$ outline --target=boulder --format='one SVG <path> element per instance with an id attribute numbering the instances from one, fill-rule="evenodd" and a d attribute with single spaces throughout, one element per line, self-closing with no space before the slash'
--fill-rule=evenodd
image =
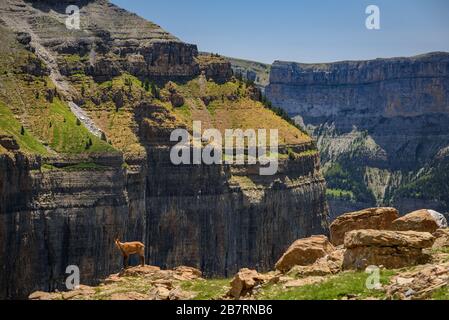
<path id="1" fill-rule="evenodd" d="M 448 226 L 448 222 L 445 216 L 442 214 L 436 211 L 428 209 L 427 211 L 431 214 L 436 221 L 438 225 L 439 228 L 447 228 Z"/>
<path id="2" fill-rule="evenodd" d="M 364 246 L 377 247 L 408 247 L 420 249 L 424 248 L 428 248 L 432 246 L 435 240 L 435 239 L 431 234 L 426 232 L 404 231 L 373 230 L 355 230 L 357 231 L 352 231 L 346 234 L 344 244 L 345 248 L 348 249 Z"/>
<path id="3" fill-rule="evenodd" d="M 169 300 L 170 294 L 170 290 L 164 286 L 157 286 L 155 287 L 154 287 L 148 292 L 148 296 L 149 300 Z"/>
<path id="4" fill-rule="evenodd" d="M 435 211 L 423 209 L 421 210 L 415 211 L 397 219 L 392 223 L 392 229 L 400 231 L 410 231 L 428 232 L 433 233 L 438 229 L 447 227 L 447 222 L 444 216 Z"/>
<path id="5" fill-rule="evenodd" d="M 174 268 L 175 273 L 184 280 L 194 280 L 202 277 L 202 272 L 199 270 L 195 268 L 186 266 L 181 266 Z"/>
<path id="6" fill-rule="evenodd" d="M 170 291 L 169 296 L 169 300 L 191 300 L 195 298 L 196 294 L 194 293 L 182 290 L 180 287 L 177 287 Z"/>
<path id="7" fill-rule="evenodd" d="M 250 295 L 255 287 L 269 281 L 271 277 L 266 275 L 259 274 L 256 270 L 252 270 L 245 268 L 239 271 L 234 277 L 230 284 L 231 284 L 231 288 L 228 294 L 231 298 L 238 299 L 247 295 Z"/>
<path id="8" fill-rule="evenodd" d="M 20 148 L 20 147 L 17 142 L 14 138 L 13 136 L 5 135 L 0 135 L 0 146 L 3 146 L 5 149 L 10 150 L 19 150 Z"/>
<path id="9" fill-rule="evenodd" d="M 416 270 L 408 271 L 399 274 L 393 277 L 385 289 L 387 299 L 396 300 L 398 299 L 403 300 L 418 300 L 431 299 L 433 293 L 437 290 L 447 286 L 449 281 L 449 264 L 448 262 L 440 264 L 433 264 L 420 267 Z"/>
<path id="10" fill-rule="evenodd" d="M 162 270 L 158 267 L 156 266 L 152 266 L 147 265 L 143 266 L 137 266 L 124 269 L 122 269 L 120 273 L 117 275 L 120 277 L 128 277 L 145 276 L 152 275 Z"/>
<path id="11" fill-rule="evenodd" d="M 182 107 L 184 105 L 185 101 L 184 97 L 180 94 L 178 93 L 174 93 L 170 95 L 170 101 L 173 107 L 176 108 Z"/>
<path id="12" fill-rule="evenodd" d="M 393 269 L 427 263 L 430 259 L 429 255 L 423 253 L 421 249 L 431 247 L 435 239 L 430 233 L 426 233 L 410 231 L 365 230 L 357 230 L 346 233 L 344 244 L 346 249 L 343 262 L 343 269 L 352 269 L 363 270 L 371 265 L 382 266 L 389 269 Z"/>
<path id="13" fill-rule="evenodd" d="M 306 266 L 314 264 L 318 259 L 324 257 L 334 251 L 335 247 L 329 242 L 327 237 L 322 235 L 318 236 L 313 236 L 309 238 L 301 239 L 294 242 L 282 256 L 275 265 L 276 269 L 284 273 L 289 271 L 292 267 L 297 266 Z"/>
<path id="14" fill-rule="evenodd" d="M 449 247 L 449 228 L 445 228 L 447 229 L 439 229 L 433 234 L 436 239 L 433 246 L 434 249 L 437 249 L 445 247 Z"/>
<path id="15" fill-rule="evenodd" d="M 28 297 L 28 299 L 33 300 L 53 300 L 54 296 L 55 295 L 47 292 L 38 291 L 31 293 Z"/>
<path id="16" fill-rule="evenodd" d="M 348 232 L 354 230 L 369 229 L 386 230 L 391 228 L 392 222 L 398 218 L 399 214 L 397 210 L 393 208 L 384 207 L 382 208 L 372 208 L 354 212 L 348 213 L 338 217 L 330 226 L 330 240 L 335 245 L 339 245 L 343 244 L 345 235 Z"/>
<path id="17" fill-rule="evenodd" d="M 324 276 L 339 273 L 342 269 L 343 260 L 344 254 L 345 249 L 339 249 L 332 252 L 324 257 L 318 259 L 314 264 L 307 266 L 294 266 L 286 275 L 296 278 L 301 277 L 320 276 Z"/>

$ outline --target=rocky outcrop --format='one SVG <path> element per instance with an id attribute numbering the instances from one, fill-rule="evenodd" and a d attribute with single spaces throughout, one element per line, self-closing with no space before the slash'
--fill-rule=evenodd
<path id="1" fill-rule="evenodd" d="M 120 273 L 111 275 L 100 284 L 98 288 L 82 285 L 70 291 L 47 293 L 49 292 L 36 291 L 29 295 L 28 299 L 33 300 L 95 300 L 99 299 L 118 300 L 189 300 L 195 297 L 196 293 L 185 291 L 181 288 L 181 282 L 197 280 L 204 280 L 201 277 L 201 271 L 190 267 L 182 266 L 172 270 L 162 270 L 158 267 L 145 265 L 145 266 L 134 267 L 121 271 Z M 127 292 L 120 288 L 121 285 L 131 288 Z"/>
<path id="2" fill-rule="evenodd" d="M 312 237 L 298 240 L 294 242 L 282 256 L 275 265 L 276 269 L 282 272 L 286 272 L 290 270 L 293 266 L 305 266 L 314 264 L 318 259 L 324 257 L 329 254 L 335 250 L 334 246 L 328 241 L 327 237 L 323 236 L 314 236 Z"/>
<path id="3" fill-rule="evenodd" d="M 423 267 L 413 271 L 407 271 L 393 277 L 390 283 L 386 288 L 387 298 L 393 300 L 418 300 L 431 299 L 436 290 L 446 287 L 449 280 L 449 271 L 448 273 L 449 264 L 448 262 L 439 264 L 422 266 Z"/>
<path id="4" fill-rule="evenodd" d="M 429 233 L 424 232 L 404 231 L 368 230 L 357 230 L 346 233 L 344 245 L 346 249 L 344 256 L 343 269 L 352 269 L 363 270 L 369 266 L 373 265 L 378 267 L 382 266 L 389 269 L 395 269 L 419 264 L 423 264 L 431 260 L 428 254 L 423 253 L 422 249 L 431 247 L 436 239 Z"/>
<path id="5" fill-rule="evenodd" d="M 20 149 L 20 147 L 14 137 L 9 135 L 0 135 L 0 146 L 4 147 L 7 150 L 12 151 L 16 151 Z"/>
<path id="6" fill-rule="evenodd" d="M 434 244 L 433 247 L 433 248 L 437 249 L 447 247 L 449 247 L 449 229 L 447 228 L 445 229 L 439 229 L 434 233 L 433 234 L 436 239 Z"/>
<path id="7" fill-rule="evenodd" d="M 447 222 L 445 218 L 441 215 L 433 211 L 423 209 L 408 214 L 392 222 L 392 229 L 400 231 L 412 231 L 427 232 L 434 233 L 438 229 L 447 227 Z"/>
<path id="8" fill-rule="evenodd" d="M 362 206 L 394 205 L 401 211 L 409 212 L 425 207 L 445 213 L 449 211 L 449 200 L 441 190 L 447 190 L 438 169 L 443 160 L 435 160 L 438 154 L 449 145 L 449 137 L 447 130 L 449 123 L 449 54 L 437 52 L 409 58 L 378 59 L 369 61 L 347 61 L 324 64 L 305 64 L 277 61 L 272 65 L 269 84 L 266 89 L 266 94 L 273 104 L 283 108 L 300 123 L 304 123 L 317 139 L 328 187 L 335 190 L 330 198 L 331 216 L 335 217 L 349 210 L 358 210 Z"/>
<path id="9" fill-rule="evenodd" d="M 296 239 L 322 233 L 327 228 L 326 221 L 327 208 L 324 191 L 325 184 L 319 173 L 319 159 L 317 154 L 291 161 L 282 161 L 277 174 L 273 176 L 259 176 L 257 166 L 200 165 L 190 166 L 175 166 L 170 162 L 170 148 L 159 146 L 149 149 L 147 185 L 146 191 L 147 215 L 147 237 L 145 243 L 149 243 L 148 257 L 151 264 L 172 268 L 182 264 L 191 265 L 200 269 L 208 276 L 228 276 L 235 273 L 243 266 L 261 271 L 270 270 L 287 247 Z M 154 136 L 160 138 L 160 133 Z"/>
<path id="10" fill-rule="evenodd" d="M 371 208 L 360 211 L 343 214 L 333 221 L 330 226 L 330 236 L 331 242 L 335 245 L 340 245 L 344 243 L 345 235 L 348 232 L 353 230 L 368 229 L 376 229 L 378 230 L 391 229 L 393 221 L 398 218 L 399 214 L 397 210 L 393 208 Z"/>
<path id="11" fill-rule="evenodd" d="M 342 269 L 344 255 L 345 249 L 336 249 L 323 257 L 318 259 L 313 264 L 305 266 L 300 265 L 296 265 L 288 271 L 287 276 L 299 277 L 325 276 L 339 273 Z"/>
<path id="12" fill-rule="evenodd" d="M 235 299 L 239 299 L 240 297 L 244 297 L 248 295 L 251 295 L 254 288 L 263 284 L 271 278 L 267 275 L 260 274 L 256 271 L 245 268 L 242 269 L 236 274 L 231 282 L 231 288 L 227 295 Z"/>
<path id="13" fill-rule="evenodd" d="M 64 75 L 84 73 L 92 76 L 98 81 L 105 81 L 125 71 L 142 79 L 149 78 L 160 81 L 189 79 L 199 74 L 199 68 L 195 58 L 199 54 L 196 45 L 186 44 L 162 29 L 157 25 L 124 10 L 107 1 L 102 0 L 79 2 L 81 21 L 81 29 L 72 31 L 66 28 L 65 22 L 67 17 L 65 12 L 68 2 L 52 1 L 39 1 L 7 0 L 0 3 L 0 11 L 6 23 L 21 33 L 23 41 L 30 38 L 32 42 L 39 42 L 57 62 Z M 29 36 L 22 36 L 25 32 Z"/>
<path id="14" fill-rule="evenodd" d="M 231 67 L 231 63 L 227 60 L 219 55 L 209 54 L 202 54 L 198 56 L 197 60 L 199 64 L 200 72 L 205 75 L 206 79 L 211 80 L 217 83 L 224 83 L 230 80 L 233 75 L 233 71 Z"/>

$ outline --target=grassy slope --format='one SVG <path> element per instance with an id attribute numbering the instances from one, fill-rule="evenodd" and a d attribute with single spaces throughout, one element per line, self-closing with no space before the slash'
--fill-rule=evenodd
<path id="1" fill-rule="evenodd" d="M 23 74 L 21 67 L 27 64 L 30 59 L 35 59 L 34 55 L 23 48 L 20 44 L 15 41 L 13 34 L 3 28 L 0 28 L 0 37 L 3 43 L 0 53 L 0 111 L 2 115 L 0 122 L 0 131 L 15 137 L 20 145 L 25 151 L 38 154 L 47 154 L 52 152 L 65 153 L 103 152 L 114 150 L 110 145 L 91 134 L 84 126 L 78 125 L 75 117 L 66 103 L 57 98 L 50 102 L 45 98 L 47 90 L 53 90 L 53 85 L 46 75 L 40 77 Z M 25 129 L 25 134 L 21 136 L 20 131 L 22 125 Z M 92 145 L 86 148 L 86 143 L 92 140 Z M 48 145 L 49 150 L 43 146 Z"/>
<path id="2" fill-rule="evenodd" d="M 218 128 L 223 134 L 226 129 L 279 129 L 279 144 L 298 144 L 311 141 L 310 137 L 303 133 L 294 126 L 276 115 L 273 111 L 264 107 L 262 103 L 250 99 L 250 89 L 244 82 L 232 81 L 221 85 L 198 78 L 184 84 L 169 84 L 185 97 L 185 104 L 179 108 L 173 108 L 167 98 L 169 94 L 167 86 L 160 89 L 160 97 L 154 97 L 151 90 L 145 90 L 142 81 L 128 74 L 124 74 L 106 82 L 98 83 L 84 73 L 82 65 L 86 58 L 75 55 L 60 55 L 59 61 L 71 66 L 72 74 L 69 78 L 73 87 L 78 91 L 85 101 L 83 107 L 94 121 L 106 134 L 109 144 L 90 134 L 82 125 L 78 125 L 76 119 L 64 102 L 57 98 L 50 102 L 45 97 L 47 91 L 55 88 L 47 76 L 37 77 L 21 73 L 21 66 L 27 65 L 30 59 L 36 58 L 16 41 L 13 34 L 0 27 L 0 36 L 5 45 L 0 49 L 0 101 L 4 113 L 10 110 L 9 118 L 14 117 L 15 137 L 19 125 L 25 127 L 26 134 L 18 139 L 21 146 L 28 151 L 41 154 L 48 152 L 65 153 L 102 152 L 117 149 L 133 155 L 145 153 L 144 149 L 140 143 L 138 135 L 138 126 L 134 118 L 134 107 L 145 99 L 152 104 L 164 107 L 173 117 L 164 119 L 170 126 L 177 127 L 182 124 L 191 129 L 193 120 L 202 120 L 203 130 L 210 128 Z M 118 107 L 115 98 L 119 92 L 124 103 Z M 209 97 L 212 101 L 206 106 L 203 101 L 204 97 Z M 4 123 L 0 129 L 6 132 L 11 132 Z M 93 145 L 86 148 L 91 140 Z"/>
<path id="3" fill-rule="evenodd" d="M 186 99 L 186 105 L 181 108 L 173 110 L 183 122 L 191 126 L 192 119 L 201 120 L 204 128 L 215 128 L 224 133 L 225 129 L 279 129 L 279 144 L 298 144 L 311 141 L 310 137 L 303 133 L 294 126 L 285 121 L 279 117 L 271 110 L 264 107 L 262 103 L 250 99 L 248 93 L 249 89 L 245 83 L 236 81 L 235 83 L 231 81 L 221 85 L 208 81 L 204 83 L 199 79 L 195 79 L 184 85 L 177 85 L 177 89 Z M 202 102 L 201 97 L 212 97 L 212 101 L 207 106 Z M 235 101 L 232 97 L 236 97 Z"/>
<path id="4" fill-rule="evenodd" d="M 23 150 L 30 153 L 43 154 L 47 154 L 46 148 L 38 141 L 26 130 L 22 136 L 21 131 L 21 124 L 14 116 L 10 109 L 0 102 L 0 134 L 4 134 L 13 136 Z"/>

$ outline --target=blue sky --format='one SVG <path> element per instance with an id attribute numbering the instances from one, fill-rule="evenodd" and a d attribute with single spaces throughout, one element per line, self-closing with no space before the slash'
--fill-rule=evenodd
<path id="1" fill-rule="evenodd" d="M 409 56 L 432 51 L 449 51 L 449 0 L 297 0 L 228 0 L 224 1 L 212 0 L 111 0 L 116 4 L 160 25 L 166 30 L 186 42 L 197 44 L 199 50 L 217 53 L 224 55 L 270 63 L 276 60 L 307 62 L 326 62 L 351 59 L 352 60 L 370 59 L 380 57 Z M 370 3 L 380 7 L 381 30 L 368 30 L 365 26 L 366 15 L 365 10 Z"/>

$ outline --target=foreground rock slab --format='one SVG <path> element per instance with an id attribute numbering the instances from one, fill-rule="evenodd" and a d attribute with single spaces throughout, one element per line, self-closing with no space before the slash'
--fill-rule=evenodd
<path id="1" fill-rule="evenodd" d="M 372 208 L 354 212 L 348 213 L 338 217 L 330 226 L 330 241 L 337 246 L 344 243 L 344 238 L 346 233 L 353 230 L 367 229 L 386 230 L 390 229 L 393 221 L 399 218 L 399 212 L 394 208 L 384 207 L 382 208 Z"/>
<path id="2" fill-rule="evenodd" d="M 294 242 L 282 256 L 275 265 L 276 269 L 284 273 L 288 271 L 295 266 L 306 266 L 314 264 L 317 260 L 335 251 L 335 247 L 331 244 L 326 236 L 321 235 L 319 236 L 313 236 L 309 238 L 301 239 Z"/>
<path id="3" fill-rule="evenodd" d="M 446 229 L 439 229 L 433 234 L 436 239 L 434 243 L 433 248 L 436 249 L 447 247 L 449 247 L 449 228 L 444 228 Z"/>
<path id="4" fill-rule="evenodd" d="M 387 298 L 391 299 L 414 300 L 429 299 L 436 290 L 449 285 L 449 263 L 442 263 L 444 264 L 432 265 L 427 265 L 423 266 L 417 270 L 402 273 L 392 278 L 391 283 L 386 288 Z"/>
<path id="5" fill-rule="evenodd" d="M 57 292 L 49 293 L 40 291 L 32 293 L 28 298 L 32 300 L 94 300 L 99 299 L 122 300 L 189 300 L 195 297 L 196 293 L 185 291 L 181 288 L 182 281 L 202 280 L 202 274 L 200 270 L 191 267 L 181 266 L 171 270 L 162 270 L 158 267 L 146 265 L 128 268 L 110 276 L 97 287 L 92 287 L 81 285 L 75 290 L 64 292 Z"/>
<path id="6" fill-rule="evenodd" d="M 393 230 L 404 231 L 412 231 L 427 232 L 434 233 L 438 228 L 447 228 L 447 222 L 444 216 L 436 211 L 423 209 L 424 210 L 415 211 L 393 221 L 392 226 Z"/>
<path id="7" fill-rule="evenodd" d="M 427 263 L 430 259 L 429 255 L 423 253 L 422 249 L 431 247 L 436 239 L 429 233 L 406 231 L 366 230 L 357 230 L 346 233 L 344 244 L 346 249 L 343 262 L 343 269 L 353 269 L 362 270 L 371 265 L 382 266 L 389 269 L 393 269 Z"/>
<path id="8" fill-rule="evenodd" d="M 236 274 L 231 282 L 231 288 L 227 295 L 235 299 L 239 299 L 240 297 L 244 297 L 252 294 L 254 288 L 267 282 L 274 278 L 274 276 L 266 275 L 258 273 L 256 270 L 252 270 L 246 268 L 242 269 Z"/>

